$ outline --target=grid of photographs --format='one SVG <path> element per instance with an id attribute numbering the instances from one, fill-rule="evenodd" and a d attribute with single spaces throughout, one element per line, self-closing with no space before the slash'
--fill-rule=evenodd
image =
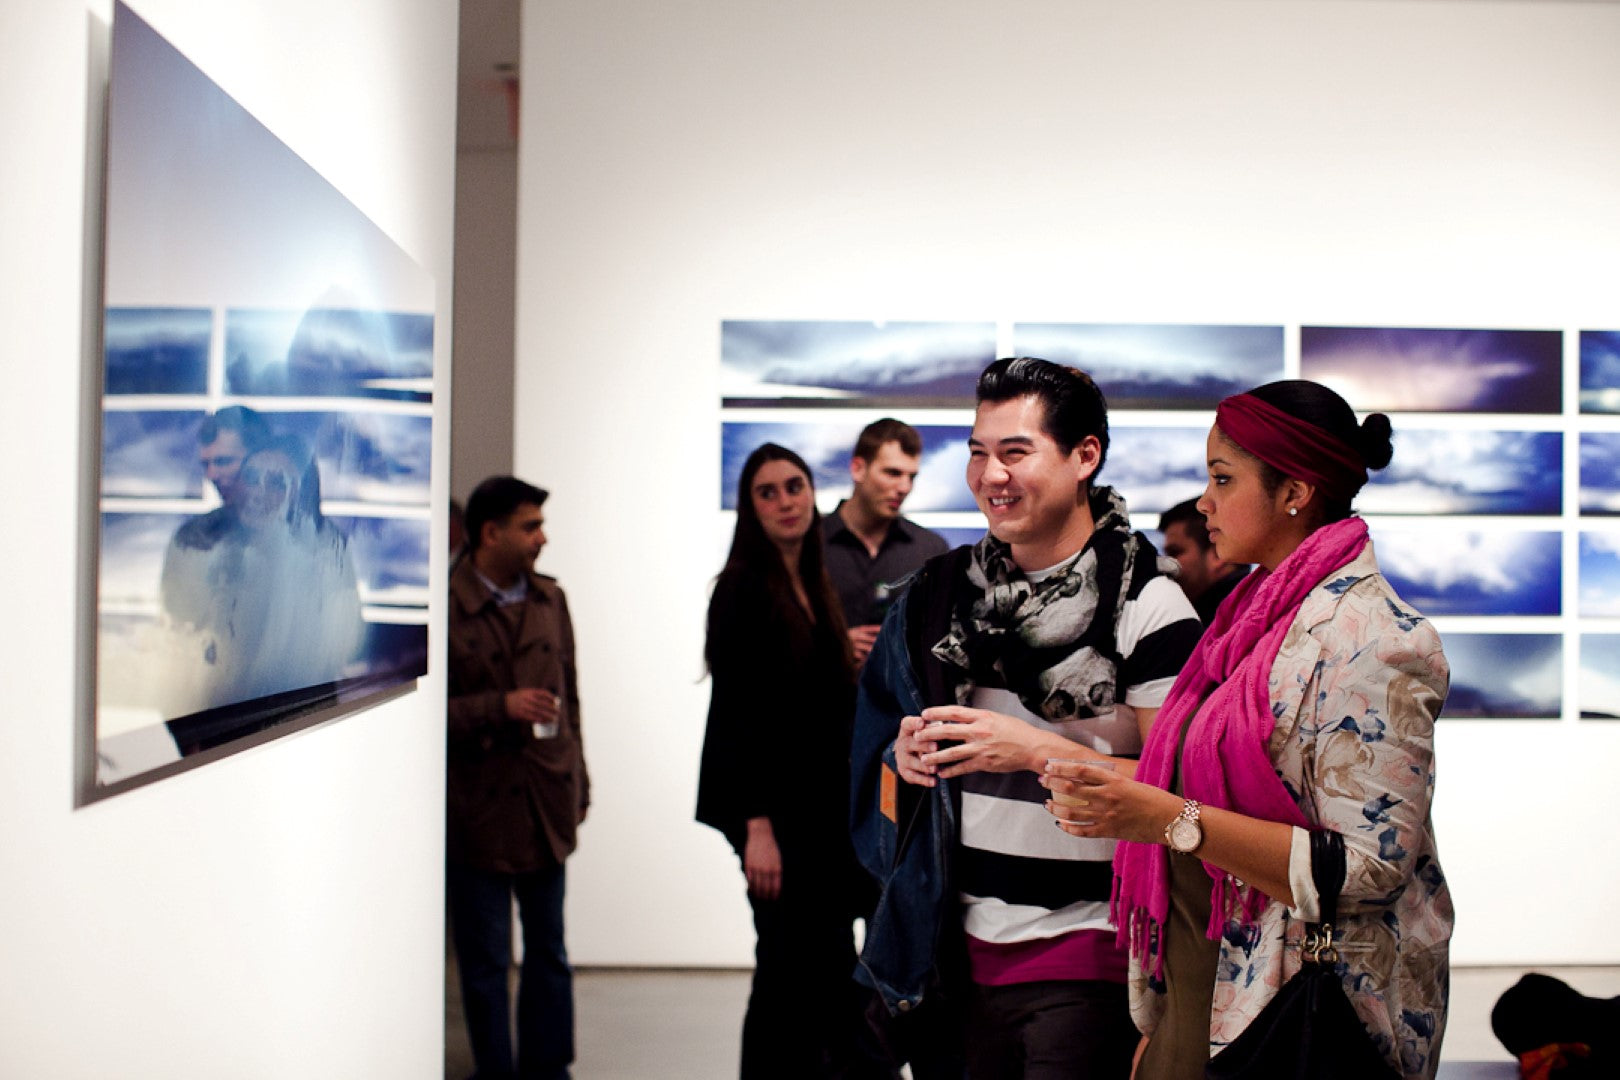
<path id="1" fill-rule="evenodd" d="M 1085 323 L 823 323 L 728 320 L 722 327 L 720 514 L 728 537 L 741 462 L 760 442 L 775 441 L 799 451 L 812 466 L 823 514 L 849 492 L 848 454 L 862 425 L 888 414 L 916 425 L 926 441 L 921 473 L 905 514 L 959 544 L 980 538 L 985 528 L 963 480 L 975 374 L 998 355 L 1034 355 L 1081 367 L 1095 377 L 1110 402 L 1111 447 L 1100 480 L 1125 494 L 1135 524 L 1157 542 L 1157 514 L 1203 491 L 1205 439 L 1220 398 L 1277 378 L 1309 378 L 1332 386 L 1361 412 L 1388 412 L 1395 428 L 1395 458 L 1362 490 L 1356 508 L 1368 521 L 1384 572 L 1404 598 L 1436 623 L 1446 642 L 1454 680 L 1447 718 L 1534 719 L 1620 718 L 1620 633 L 1620 331 Z"/>
<path id="2" fill-rule="evenodd" d="M 90 799 L 295 728 L 293 721 L 334 716 L 408 683 L 426 670 L 431 536 L 432 391 L 436 289 L 431 277 L 357 208 L 127 6 L 114 11 L 109 82 L 97 589 L 94 759 L 81 773 L 81 795 Z"/>

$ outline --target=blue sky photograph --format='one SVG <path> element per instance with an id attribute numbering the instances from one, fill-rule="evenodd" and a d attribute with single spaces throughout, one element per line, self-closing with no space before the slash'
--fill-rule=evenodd
<path id="1" fill-rule="evenodd" d="M 1561 712 L 1563 677 L 1563 636 L 1554 634 L 1494 634 L 1448 633 L 1443 636 L 1444 649 L 1451 668 L 1450 688 L 1441 719 L 1483 718 L 1498 719 L 1558 718 Z"/>
<path id="2" fill-rule="evenodd" d="M 1111 409 L 1212 409 L 1222 398 L 1280 378 L 1284 375 L 1284 327 L 1272 326 L 1042 323 L 1017 323 L 1013 328 L 1014 354 L 1040 357 L 1087 371 L 1100 386 Z"/>
<path id="3" fill-rule="evenodd" d="M 1620 616 L 1620 532 L 1602 531 L 1582 531 L 1579 537 L 1579 612 L 1580 616 L 1603 617 Z"/>
<path id="4" fill-rule="evenodd" d="M 1382 411 L 1465 412 L 1556 414 L 1562 410 L 1562 333 L 1557 331 L 1314 327 L 1301 327 L 1300 377 L 1325 383 L 1343 395 L 1358 412 Z"/>
<path id="5" fill-rule="evenodd" d="M 1131 513 L 1159 513 L 1181 501 L 1201 495 L 1207 483 L 1206 459 L 1208 427 L 1201 424 L 1191 428 L 1110 426 L 1110 452 L 1097 482 L 1116 488 L 1124 496 Z"/>
<path id="6" fill-rule="evenodd" d="M 971 406 L 977 376 L 995 358 L 996 330 L 995 323 L 729 320 L 722 322 L 721 391 L 723 403 L 729 406 L 769 406 L 778 405 Z"/>
<path id="7" fill-rule="evenodd" d="M 773 442 L 796 451 L 811 468 L 819 507 L 828 512 L 851 491 L 848 458 L 861 429 L 875 417 L 862 416 L 854 419 L 822 422 L 727 422 L 722 424 L 721 507 L 728 510 L 736 508 L 737 485 L 747 456 L 762 443 Z M 923 444 L 919 474 L 901 512 L 909 514 L 927 511 L 974 511 L 978 509 L 965 483 L 969 427 L 954 425 L 917 425 Z"/>
<path id="8" fill-rule="evenodd" d="M 1620 414 L 1620 331 L 1609 330 L 1605 331 L 1581 331 L 1579 335 L 1579 406 L 1582 413 L 1609 414 Z"/>
<path id="9" fill-rule="evenodd" d="M 1585 432 L 1580 435 L 1580 462 L 1579 493 L 1580 513 L 1594 516 L 1620 514 L 1620 433 L 1599 433 Z"/>
<path id="10" fill-rule="evenodd" d="M 1620 634 L 1582 634 L 1579 639 L 1579 669 L 1577 698 L 1581 717 L 1593 719 L 1620 719 Z"/>
<path id="11" fill-rule="evenodd" d="M 1356 500 L 1357 510 L 1371 514 L 1542 515 L 1556 515 L 1562 510 L 1563 434 L 1556 432 L 1416 429 L 1398 426 L 1394 434 L 1394 457 L 1387 469 L 1371 472 L 1369 481 Z"/>
<path id="12" fill-rule="evenodd" d="M 431 401 L 433 329 L 431 316 L 367 310 L 314 308 L 306 310 L 229 310 L 225 318 L 225 356 L 226 392 L 239 395 L 319 396 Z"/>
<path id="13" fill-rule="evenodd" d="M 124 498 L 201 498 L 205 482 L 198 460 L 196 433 L 206 413 L 190 410 L 110 410 L 103 414 L 102 496 Z"/>
<path id="14" fill-rule="evenodd" d="M 1479 531 L 1415 528 L 1374 528 L 1372 537 L 1381 569 L 1403 600 L 1425 616 L 1558 615 L 1561 604 L 1561 533 L 1549 531 Z"/>
<path id="15" fill-rule="evenodd" d="M 208 391 L 208 362 L 212 331 L 212 312 L 205 308 L 156 307 L 148 308 L 109 308 L 104 313 L 105 393 L 111 395 L 134 394 L 202 394 Z"/>

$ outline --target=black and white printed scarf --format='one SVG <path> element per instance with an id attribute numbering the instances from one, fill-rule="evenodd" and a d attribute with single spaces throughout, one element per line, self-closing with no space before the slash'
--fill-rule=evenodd
<path id="1" fill-rule="evenodd" d="M 1099 485 L 1089 495 L 1096 530 L 1072 564 L 1034 585 L 1012 561 L 1010 546 L 988 534 L 973 548 L 966 581 L 953 601 L 949 633 L 931 649 L 934 656 L 961 673 L 955 693 L 959 704 L 968 705 L 976 686 L 1004 688 L 1016 694 L 1030 712 L 1052 723 L 1095 716 L 1110 710 L 1115 702 L 1116 673 L 1120 658 L 1115 639 L 1117 622 L 1135 576 L 1155 573 L 1156 552 L 1144 538 L 1132 532 L 1124 499 L 1112 488 Z"/>

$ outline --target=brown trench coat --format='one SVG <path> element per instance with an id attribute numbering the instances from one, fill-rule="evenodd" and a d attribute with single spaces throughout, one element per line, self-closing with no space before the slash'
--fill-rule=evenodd
<path id="1" fill-rule="evenodd" d="M 575 848 L 577 827 L 589 804 L 589 781 L 583 755 L 573 633 L 565 596 L 552 578 L 530 573 L 518 640 L 512 641 L 513 612 L 502 612 L 474 570 L 471 558 L 463 558 L 451 573 L 448 627 L 448 748 L 447 851 L 450 861 L 477 869 L 518 874 L 560 862 Z M 529 724 L 508 719 L 504 706 L 505 692 L 527 686 L 552 690 L 564 702 L 560 731 L 555 738 L 536 739 Z"/>

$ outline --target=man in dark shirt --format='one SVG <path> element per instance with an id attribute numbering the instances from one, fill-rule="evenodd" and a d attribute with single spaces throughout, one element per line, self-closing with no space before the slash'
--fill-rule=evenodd
<path id="1" fill-rule="evenodd" d="M 841 602 L 856 662 L 863 663 L 875 640 L 894 585 L 921 566 L 929 558 L 948 550 L 944 539 L 901 516 L 900 510 L 919 472 L 922 445 L 919 434 L 909 425 L 889 417 L 870 423 L 860 434 L 851 455 L 850 470 L 854 485 L 851 496 L 823 519 L 826 567 Z"/>
<path id="2" fill-rule="evenodd" d="M 1164 538 L 1164 554 L 1180 564 L 1177 579 L 1205 627 L 1209 626 L 1219 605 L 1249 571 L 1248 565 L 1229 563 L 1219 558 L 1210 542 L 1204 517 L 1196 508 L 1196 500 L 1188 500 L 1162 512 L 1158 526 Z"/>

